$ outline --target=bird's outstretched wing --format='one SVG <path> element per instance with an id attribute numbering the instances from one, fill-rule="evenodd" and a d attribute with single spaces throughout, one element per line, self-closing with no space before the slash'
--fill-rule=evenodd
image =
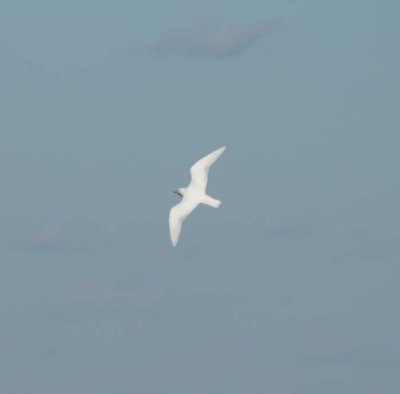
<path id="1" fill-rule="evenodd" d="M 187 199 L 188 198 L 183 198 L 180 203 L 179 203 L 170 209 L 169 220 L 169 225 L 170 235 L 171 241 L 174 247 L 176 246 L 180 235 L 182 224 L 186 218 L 197 206 L 199 202 L 194 202 Z"/>
<path id="2" fill-rule="evenodd" d="M 207 185 L 209 169 L 213 163 L 217 160 L 220 155 L 225 151 L 226 147 L 221 147 L 198 161 L 192 166 L 190 170 L 191 176 L 191 181 L 190 186 L 193 186 L 197 188 L 200 188 L 205 191 Z"/>

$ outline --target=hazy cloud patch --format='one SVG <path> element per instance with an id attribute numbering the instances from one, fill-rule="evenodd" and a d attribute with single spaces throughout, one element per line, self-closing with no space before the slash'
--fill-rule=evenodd
<path id="1" fill-rule="evenodd" d="M 294 240 L 307 238 L 311 236 L 313 232 L 312 226 L 308 223 L 304 222 L 298 222 L 300 223 L 286 224 L 278 224 L 274 226 L 269 227 L 264 230 L 262 234 L 263 239 L 267 241 L 280 239 L 287 240 Z"/>
<path id="2" fill-rule="evenodd" d="M 143 48 L 144 52 L 151 54 L 166 55 L 178 55 L 196 58 L 232 58 L 240 55 L 253 46 L 260 40 L 274 31 L 278 26 L 278 21 L 262 21 L 260 22 L 246 25 L 220 24 L 209 24 L 187 30 L 171 32 L 163 35 L 150 44 Z"/>
<path id="3" fill-rule="evenodd" d="M 315 355 L 310 355 L 305 357 L 308 361 L 314 364 L 328 366 L 358 366 L 365 367 L 369 366 L 371 367 L 392 368 L 400 366 L 400 356 L 398 352 L 394 350 L 391 350 L 383 350 L 365 351 L 357 350 L 345 352 L 330 353 Z"/>
<path id="4" fill-rule="evenodd" d="M 72 218 L 68 220 L 53 220 L 38 218 L 33 218 L 20 216 L 15 223 L 11 223 L 10 226 L 14 230 L 8 236 L 9 240 L 3 241 L 3 247 L 7 252 L 22 253 L 58 253 L 62 254 L 77 253 L 90 253 L 103 251 L 109 248 L 113 240 L 113 235 L 111 231 L 102 227 L 102 226 L 83 217 L 76 218 Z"/>
<path id="5" fill-rule="evenodd" d="M 354 260 L 354 259 L 371 262 L 383 262 L 396 264 L 400 262 L 400 238 L 394 238 L 378 241 L 367 238 L 363 240 L 357 240 L 354 245 L 347 250 L 339 254 L 333 259 L 333 263 L 343 263 Z"/>
<path id="6" fill-rule="evenodd" d="M 166 290 L 158 286 L 153 286 L 146 284 L 132 288 L 120 288 L 109 285 L 87 285 L 82 287 L 78 292 L 76 298 L 78 302 L 89 305 L 106 306 L 118 304 L 122 304 L 129 305 L 134 308 L 148 308 L 160 302 L 164 297 Z"/>
<path id="7" fill-rule="evenodd" d="M 215 295 L 204 293 L 198 293 L 182 294 L 175 289 L 159 284 L 145 282 L 131 286 L 125 286 L 90 284 L 81 287 L 75 295 L 75 307 L 79 310 L 83 308 L 87 315 L 106 316 L 115 314 L 117 312 L 119 316 L 136 314 L 136 316 L 147 317 L 159 317 L 178 318 L 192 316 L 219 316 L 233 315 L 237 309 L 243 307 L 244 299 L 231 295 Z"/>

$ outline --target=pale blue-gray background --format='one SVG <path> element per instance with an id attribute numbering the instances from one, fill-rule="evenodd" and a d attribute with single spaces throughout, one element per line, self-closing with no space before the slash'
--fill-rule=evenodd
<path id="1" fill-rule="evenodd" d="M 0 11 L 0 392 L 9 394 L 32 393 L 104 394 L 269 393 L 274 394 L 399 393 L 400 360 L 400 225 L 399 92 L 400 47 L 399 2 L 394 0 L 204 1 L 20 1 L 2 0 Z M 211 171 L 209 193 L 224 202 L 218 212 L 202 206 L 187 222 L 177 249 L 171 248 L 167 230 L 168 208 L 178 201 L 171 191 L 188 183 L 188 169 L 194 160 L 224 144 L 229 147 Z M 217 25 L 232 26 L 234 51 L 228 55 L 194 45 L 198 35 Z M 272 20 L 275 27 L 248 44 L 239 42 L 256 24 Z"/>

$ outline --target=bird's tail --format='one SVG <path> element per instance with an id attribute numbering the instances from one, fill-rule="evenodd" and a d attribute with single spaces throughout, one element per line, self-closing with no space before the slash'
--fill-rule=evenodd
<path id="1" fill-rule="evenodd" d="M 206 195 L 203 201 L 201 202 L 204 204 L 210 206 L 214 208 L 219 208 L 220 204 L 221 206 L 221 201 L 213 198 L 207 195 Z"/>

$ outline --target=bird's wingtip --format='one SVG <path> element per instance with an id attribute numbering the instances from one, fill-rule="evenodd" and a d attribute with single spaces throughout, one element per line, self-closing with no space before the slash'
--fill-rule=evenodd
<path id="1" fill-rule="evenodd" d="M 171 239 L 171 243 L 174 248 L 176 248 L 178 241 L 177 239 Z"/>

